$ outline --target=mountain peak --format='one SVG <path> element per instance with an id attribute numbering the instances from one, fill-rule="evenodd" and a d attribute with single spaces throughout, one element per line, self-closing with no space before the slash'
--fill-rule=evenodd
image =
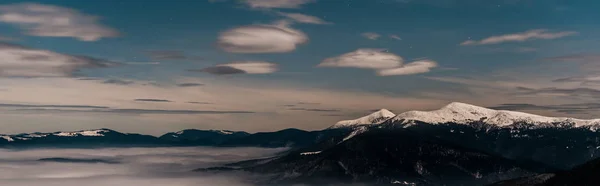
<path id="1" fill-rule="evenodd" d="M 429 111 L 410 111 L 399 114 L 392 119 L 394 121 L 398 121 L 402 120 L 405 122 L 419 121 L 433 124 L 454 123 L 464 124 L 479 121 L 500 126 L 510 125 L 515 123 L 522 122 L 533 124 L 567 123 L 573 123 L 576 127 L 580 126 L 600 124 L 600 120 L 586 120 L 570 118 L 549 117 L 532 114 L 521 112 L 502 110 L 496 110 L 469 104 L 457 102 L 453 102 L 437 110 Z"/>
<path id="2" fill-rule="evenodd" d="M 332 129 L 337 128 L 353 127 L 359 125 L 363 125 L 380 124 L 387 120 L 388 119 L 392 118 L 396 115 L 390 111 L 386 109 L 381 109 L 368 115 L 357 119 L 340 121 L 330 127 L 328 127 Z"/>

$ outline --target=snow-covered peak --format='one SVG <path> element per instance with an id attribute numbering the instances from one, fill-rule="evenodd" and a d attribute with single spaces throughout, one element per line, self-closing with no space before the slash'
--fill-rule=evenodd
<path id="1" fill-rule="evenodd" d="M 438 110 L 430 111 L 410 111 L 399 114 L 390 121 L 399 121 L 403 120 L 406 124 L 413 121 L 419 121 L 434 124 L 450 123 L 450 122 L 462 124 L 479 121 L 500 126 L 510 125 L 519 122 L 524 122 L 532 124 L 565 123 L 573 123 L 577 127 L 589 125 L 595 125 L 600 124 L 600 119 L 586 120 L 572 118 L 554 117 L 549 117 L 543 116 L 520 112 L 501 110 L 495 110 L 468 104 L 464 103 L 454 102 L 445 106 Z"/>
<path id="2" fill-rule="evenodd" d="M 337 122 L 336 124 L 330 127 L 331 129 L 338 128 L 353 127 L 359 125 L 381 124 L 382 123 L 388 119 L 389 119 L 395 116 L 395 114 L 390 111 L 386 109 L 382 109 L 363 117 L 357 119 L 351 120 L 346 120 Z"/>
<path id="3" fill-rule="evenodd" d="M 59 132 L 53 133 L 53 135 L 58 136 L 68 137 L 83 136 L 104 136 L 104 133 L 107 133 L 111 131 L 107 129 L 98 129 L 96 130 L 86 130 L 71 132 Z"/>

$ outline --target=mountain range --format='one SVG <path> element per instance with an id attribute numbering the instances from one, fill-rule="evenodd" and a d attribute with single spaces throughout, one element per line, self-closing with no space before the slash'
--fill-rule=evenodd
<path id="1" fill-rule="evenodd" d="M 543 179 L 557 180 L 567 172 L 580 170 L 579 166 L 600 156 L 600 119 L 585 120 L 572 118 L 548 117 L 513 111 L 496 110 L 455 102 L 433 111 L 410 111 L 398 114 L 382 109 L 360 118 L 338 122 L 322 131 L 305 131 L 297 129 L 289 129 L 273 132 L 250 133 L 237 131 L 217 130 L 199 130 L 191 129 L 165 134 L 159 137 L 136 134 L 127 134 L 105 129 L 65 132 L 0 135 L 0 147 L 11 148 L 56 147 L 102 147 L 125 146 L 208 146 L 231 147 L 249 146 L 258 147 L 292 147 L 288 152 L 269 159 L 253 160 L 232 164 L 223 167 L 201 168 L 196 171 L 247 171 L 274 175 L 267 183 L 279 184 L 286 183 L 349 183 L 423 185 L 483 185 L 511 179 Z"/>

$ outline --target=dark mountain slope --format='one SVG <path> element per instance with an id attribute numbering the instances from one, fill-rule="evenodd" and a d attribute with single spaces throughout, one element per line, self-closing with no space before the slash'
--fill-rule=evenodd
<path id="1" fill-rule="evenodd" d="M 477 184 L 484 184 L 515 177 L 527 175 L 541 170 L 534 171 L 539 165 L 531 165 L 523 164 L 497 156 L 455 145 L 436 138 L 422 135 L 406 129 L 385 130 L 381 129 L 373 129 L 343 142 L 321 152 L 308 152 L 296 151 L 267 163 L 245 168 L 245 170 L 254 172 L 276 174 L 273 183 L 312 183 L 316 184 L 335 183 L 357 183 L 380 184 L 403 183 L 421 185 L 435 185 L 444 184 L 448 185 Z"/>

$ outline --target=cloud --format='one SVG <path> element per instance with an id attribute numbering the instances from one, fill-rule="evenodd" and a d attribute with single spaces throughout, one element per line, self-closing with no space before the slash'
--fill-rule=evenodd
<path id="1" fill-rule="evenodd" d="M 392 39 L 399 40 L 403 40 L 397 35 L 393 34 L 388 36 Z"/>
<path id="2" fill-rule="evenodd" d="M 92 149 L 39 149 L 17 150 L 0 149 L 0 157 L 2 164 L 0 171 L 0 184 L 15 186 L 82 186 L 130 185 L 161 186 L 167 185 L 174 186 L 211 186 L 215 185 L 248 186 L 255 185 L 247 183 L 264 179 L 263 175 L 251 175 L 240 172 L 230 173 L 209 173 L 193 172 L 189 170 L 223 165 L 244 160 L 270 157 L 289 149 L 283 148 L 268 149 L 262 148 L 221 148 L 199 147 L 183 147 L 179 148 L 114 148 Z M 113 164 L 100 163 L 92 164 L 47 162 L 37 160 L 52 157 L 75 159 L 97 159 L 117 161 L 121 163 Z"/>
<path id="3" fill-rule="evenodd" d="M 298 45 L 306 43 L 309 39 L 307 35 L 301 31 L 290 28 L 288 23 L 284 22 L 274 25 L 254 25 L 238 27 L 221 33 L 218 39 L 217 45 L 223 50 L 233 53 L 281 53 L 290 52 L 296 49 Z"/>
<path id="4" fill-rule="evenodd" d="M 109 79 L 102 82 L 108 84 L 125 85 L 130 85 L 136 83 L 133 81 L 128 80 L 114 79 Z"/>
<path id="5" fill-rule="evenodd" d="M 133 101 L 144 102 L 171 102 L 173 101 L 162 99 L 136 99 Z"/>
<path id="6" fill-rule="evenodd" d="M 341 112 L 341 110 L 337 109 L 326 109 L 310 108 L 299 108 L 295 107 L 297 108 L 289 108 L 288 110 L 304 111 L 315 112 Z"/>
<path id="7" fill-rule="evenodd" d="M 596 103 L 578 103 L 574 104 L 570 104 L 548 105 L 524 104 L 502 104 L 497 106 L 491 107 L 492 109 L 507 110 L 525 111 L 530 110 L 548 110 L 561 113 L 570 114 L 584 114 L 592 112 L 597 112 L 600 108 L 600 104 Z"/>
<path id="8" fill-rule="evenodd" d="M 355 51 L 347 53 L 341 55 L 336 57 L 328 58 L 321 62 L 318 66 L 321 67 L 345 67 L 354 68 L 377 69 L 383 69 L 394 68 L 402 65 L 403 61 L 402 57 L 392 53 L 384 52 L 388 50 L 380 49 L 366 49 L 359 49 Z"/>
<path id="9" fill-rule="evenodd" d="M 186 103 L 195 104 L 213 104 L 209 102 L 203 102 L 191 101 Z"/>
<path id="10" fill-rule="evenodd" d="M 375 40 L 376 40 L 381 37 L 381 35 L 377 33 L 371 32 L 365 32 L 367 33 L 362 33 L 361 35 L 366 38 L 368 39 Z"/>
<path id="11" fill-rule="evenodd" d="M 320 18 L 313 16 L 297 13 L 286 13 L 280 12 L 279 15 L 286 17 L 286 18 L 294 20 L 294 21 L 299 23 L 316 24 L 332 24 L 328 22 L 323 20 Z"/>
<path id="12" fill-rule="evenodd" d="M 574 35 L 579 33 L 572 31 L 554 32 L 550 32 L 545 29 L 536 29 L 534 30 L 530 30 L 523 32 L 496 36 L 492 36 L 481 40 L 468 40 L 461 43 L 460 45 L 464 46 L 477 45 L 486 45 L 503 43 L 508 42 L 522 42 L 530 40 L 542 39 L 545 40 L 556 39 Z"/>
<path id="13" fill-rule="evenodd" d="M 82 68 L 100 68 L 114 66 L 118 63 L 105 60 L 84 56 L 77 56 L 62 54 L 46 50 L 35 49 L 13 44 L 0 42 L 0 70 L 0 77 L 65 77 L 72 76 Z"/>
<path id="14" fill-rule="evenodd" d="M 204 84 L 198 83 L 179 83 L 181 84 L 177 84 L 177 86 L 182 87 L 193 87 L 204 86 Z"/>
<path id="15" fill-rule="evenodd" d="M 74 108 L 79 109 L 83 108 L 92 109 L 105 109 L 110 107 L 103 106 L 85 105 L 38 105 L 18 104 L 14 104 L 0 103 L 0 107 L 7 107 L 26 108 Z"/>
<path id="16" fill-rule="evenodd" d="M 378 71 L 378 75 L 383 76 L 405 75 L 408 75 L 417 74 L 429 72 L 432 68 L 434 68 L 438 66 L 436 62 L 435 61 L 427 60 L 419 60 L 421 61 L 417 61 L 409 63 L 408 63 L 400 67 L 388 69 L 383 69 Z"/>
<path id="17" fill-rule="evenodd" d="M 429 72 L 433 68 L 437 67 L 437 63 L 435 61 L 427 60 L 421 60 L 405 64 L 402 57 L 392 53 L 386 52 L 388 50 L 380 49 L 358 49 L 358 50 L 335 57 L 325 59 L 318 67 L 343 67 L 356 68 L 373 69 L 377 70 L 377 74 L 381 76 L 406 75 L 416 74 Z"/>
<path id="18" fill-rule="evenodd" d="M 145 52 L 150 56 L 151 59 L 156 60 L 187 60 L 185 59 L 199 60 L 203 59 L 203 58 L 195 56 L 190 56 L 186 55 L 183 51 L 175 50 L 153 50 Z"/>
<path id="19" fill-rule="evenodd" d="M 517 87 L 517 90 L 521 91 L 520 92 L 519 94 L 526 95 L 539 95 L 560 96 L 564 96 L 580 98 L 584 97 L 593 98 L 600 98 L 600 90 L 589 88 L 556 88 L 558 87 L 541 88 L 537 89 L 533 88 L 521 87 Z"/>
<path id="20" fill-rule="evenodd" d="M 549 61 L 568 62 L 588 62 L 592 63 L 596 62 L 600 62 L 600 54 L 584 53 L 579 53 L 581 54 L 577 54 L 558 56 L 554 57 L 544 58 L 541 60 Z"/>
<path id="21" fill-rule="evenodd" d="M 18 109 L 13 111 L 28 113 L 42 113 L 49 114 L 66 113 L 98 113 L 121 114 L 127 114 L 140 115 L 147 114 L 170 115 L 204 115 L 227 114 L 253 114 L 256 112 L 248 111 L 238 111 L 234 110 L 230 111 L 214 110 L 173 110 L 151 109 L 121 109 L 117 108 L 103 109 L 69 109 L 47 108 L 33 108 L 29 109 Z"/>
<path id="22" fill-rule="evenodd" d="M 242 74 L 266 74 L 276 72 L 278 69 L 277 65 L 273 63 L 257 61 L 246 61 L 244 62 L 236 62 L 225 64 L 221 64 L 219 65 L 198 70 L 190 70 L 193 71 L 204 72 L 217 75 Z"/>
<path id="23" fill-rule="evenodd" d="M 269 9 L 276 8 L 300 8 L 302 5 L 314 2 L 317 0 L 241 0 L 250 7 L 253 8 Z"/>
<path id="24" fill-rule="evenodd" d="M 4 22 L 18 25 L 21 29 L 26 30 L 28 35 L 50 37 L 71 37 L 76 38 L 82 41 L 96 41 L 102 38 L 111 37 L 115 37 L 119 35 L 118 31 L 100 24 L 97 16 L 87 15 L 73 9 L 63 7 L 33 3 L 17 3 L 19 4 L 0 5 L 0 22 Z"/>

